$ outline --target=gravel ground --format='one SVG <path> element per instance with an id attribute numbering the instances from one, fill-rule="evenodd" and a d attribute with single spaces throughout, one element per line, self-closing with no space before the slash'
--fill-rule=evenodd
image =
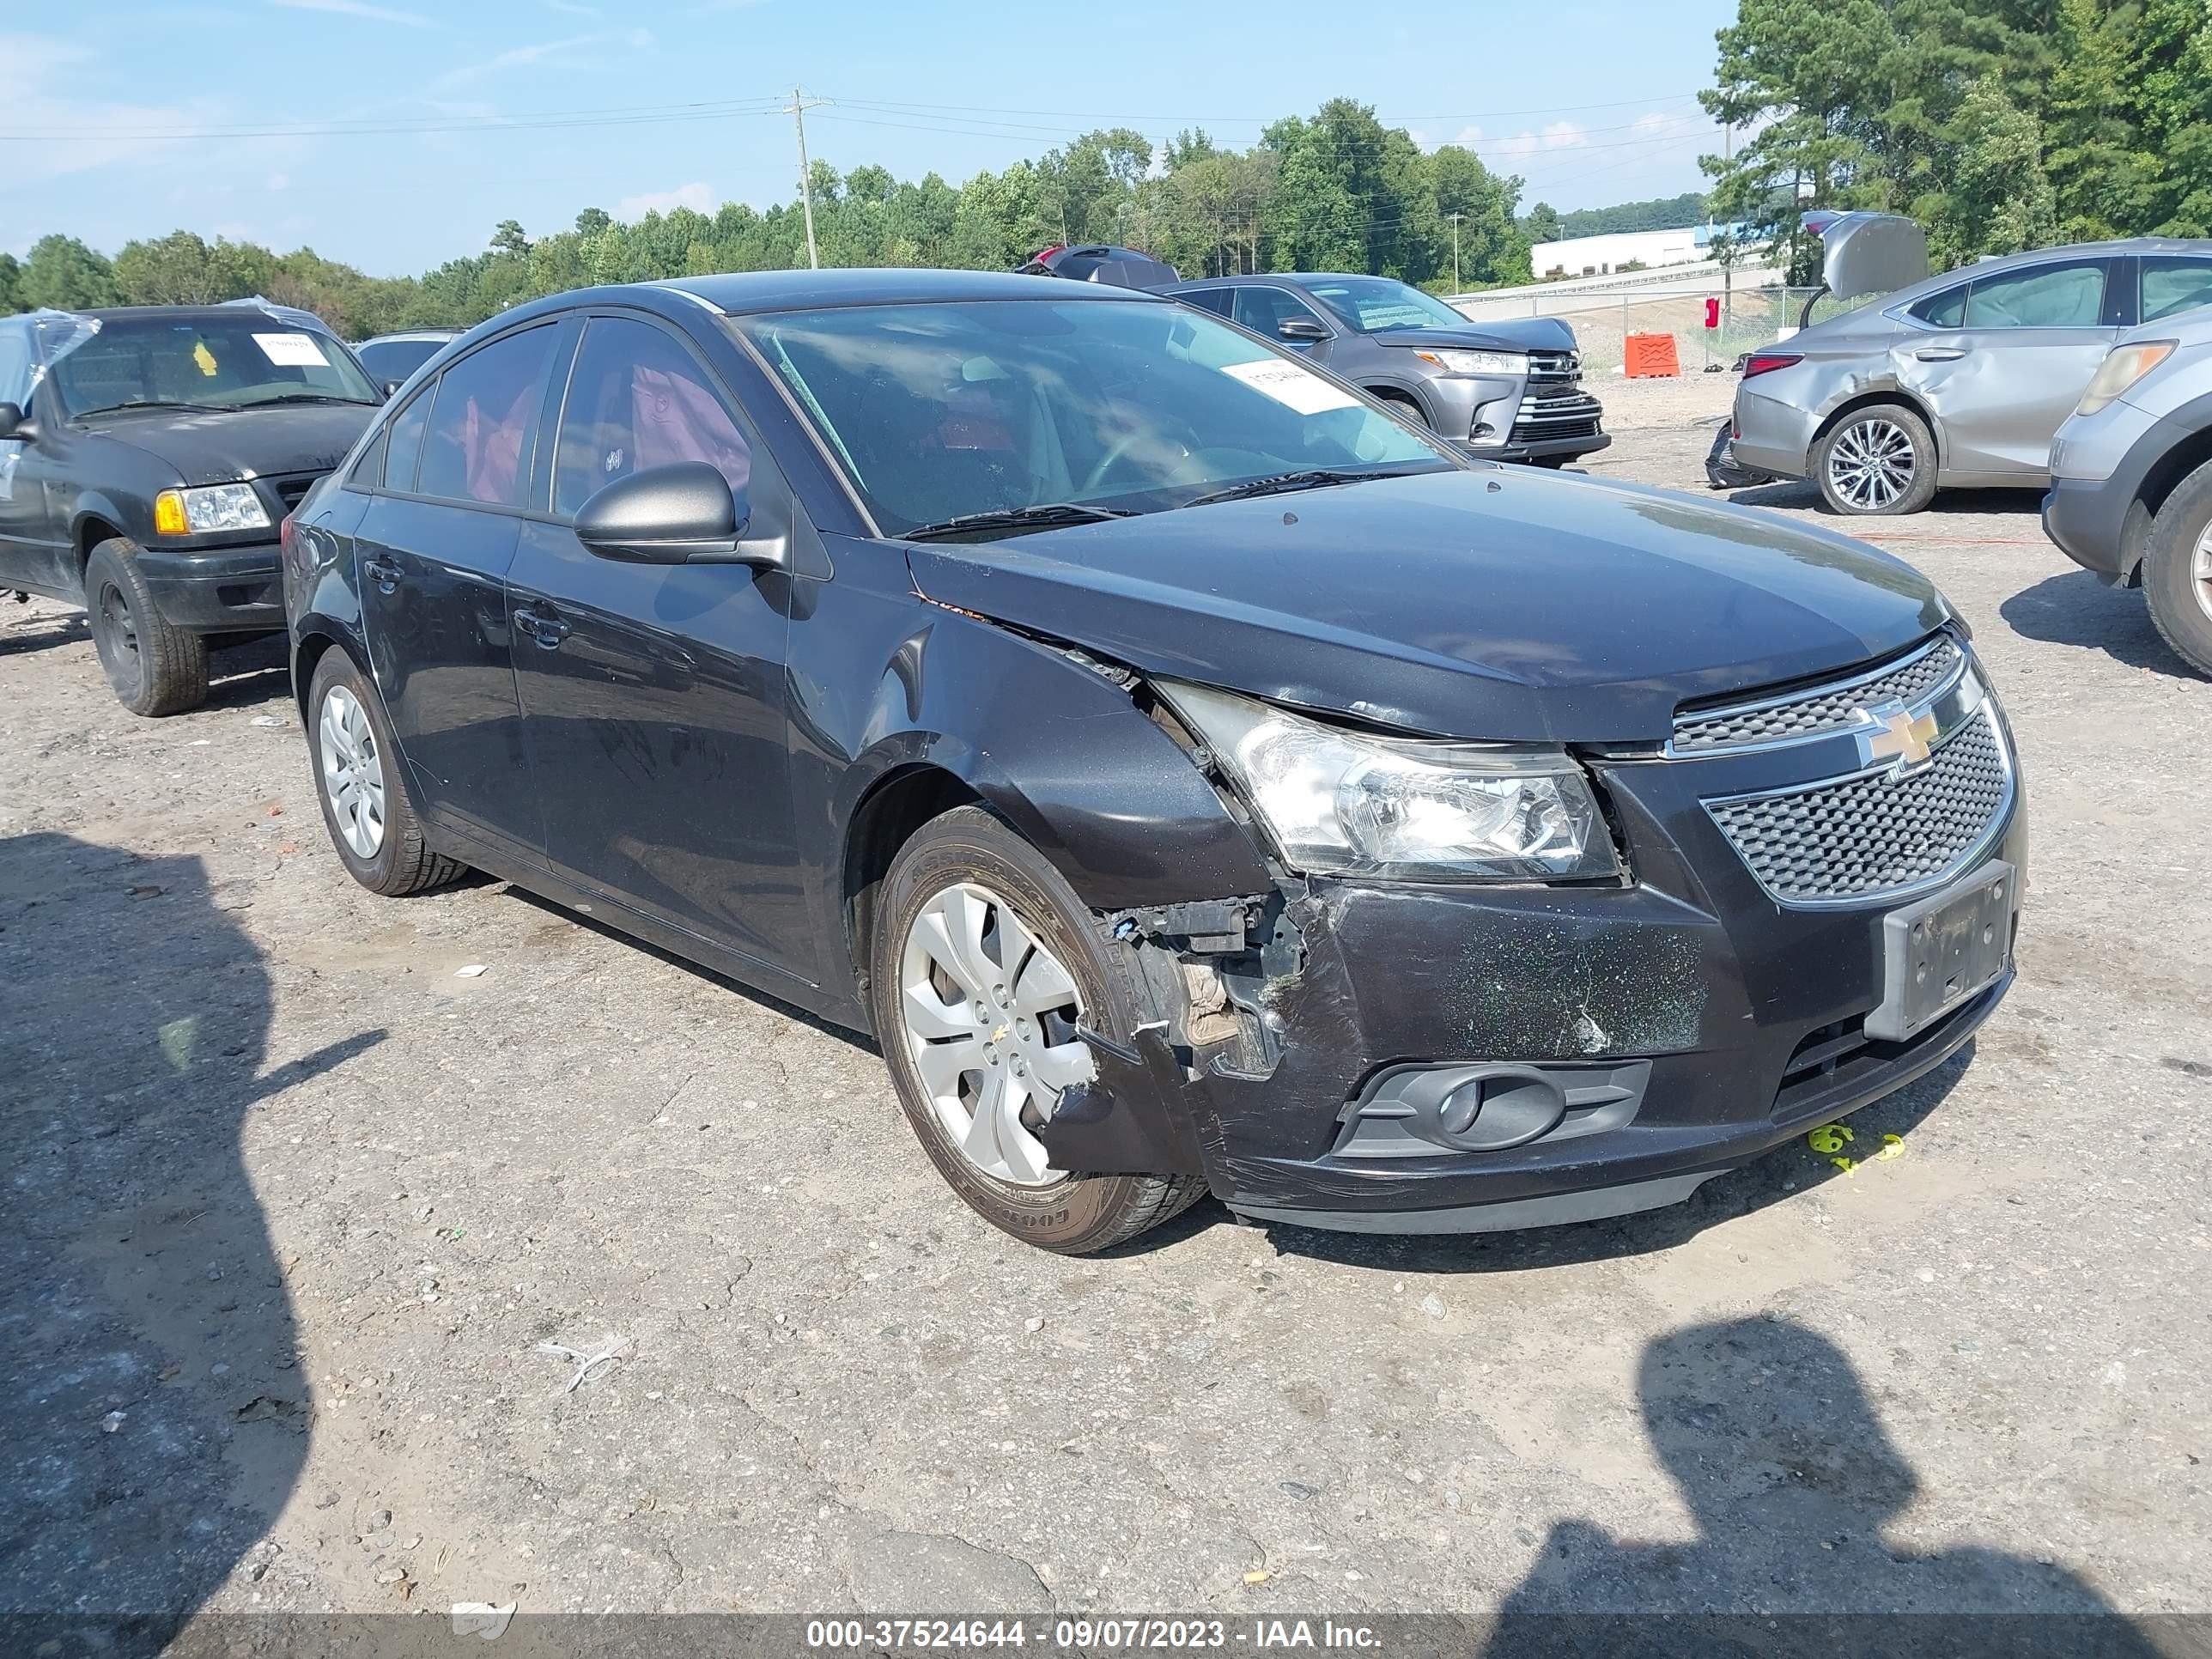
<path id="1" fill-rule="evenodd" d="M 913 1142 L 872 1048 L 491 882 L 400 903 L 358 890 L 326 845 L 276 647 L 238 651 L 205 710 L 144 722 L 112 702 L 80 621 L 43 604 L 0 613 L 0 1109 L 10 1159 L 0 1247 L 0 1611 L 447 1610 L 461 1601 L 555 1611 L 1654 1608 L 2212 1611 L 2208 1173 L 2212 1173 L 2212 788 L 2202 756 L 2212 692 L 2163 652 L 2137 595 L 2105 592 L 2045 543 L 2029 495 L 1952 497 L 1870 538 L 1928 568 L 1974 626 L 2025 751 L 2037 842 L 2019 988 L 1969 1055 L 1852 1121 L 1863 1163 L 1847 1174 L 1801 1141 L 1658 1213 L 1528 1235 L 1402 1243 L 1237 1226 L 1214 1204 L 1105 1260 L 1037 1254 L 969 1217 Z M 1591 471 L 1704 492 L 1700 460 L 1732 380 L 1603 386 L 1616 441 Z M 1743 497 L 1806 514 L 1802 488 Z"/>

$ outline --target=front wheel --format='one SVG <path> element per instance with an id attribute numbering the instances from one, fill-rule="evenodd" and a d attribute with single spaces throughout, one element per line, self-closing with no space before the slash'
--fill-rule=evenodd
<path id="1" fill-rule="evenodd" d="M 131 712 L 146 717 L 158 717 L 185 712 L 204 703 L 209 690 L 209 648 L 204 637 L 174 627 L 162 615 L 137 560 L 137 547 L 118 538 L 102 543 L 93 550 L 85 570 L 85 601 L 96 653 L 118 700 Z"/>
<path id="2" fill-rule="evenodd" d="M 1855 516 L 1898 515 L 1926 509 L 1936 491 L 1937 465 L 1936 445 L 1929 427 L 1914 411 L 1900 404 L 1881 404 L 1853 410 L 1825 434 L 1814 448 L 1814 475 L 1828 506 L 1837 513 Z"/>
<path id="3" fill-rule="evenodd" d="M 1107 1249 L 1172 1217 L 1204 1194 L 1204 1179 L 1194 1176 L 1089 1175 L 1055 1169 L 1036 1133 L 1066 1091 L 1092 1075 L 1090 1048 L 1075 1032 L 1079 1021 L 1125 1034 L 1136 1025 L 1134 988 L 1078 896 L 1048 861 L 994 814 L 964 806 L 933 819 L 902 848 L 888 872 L 871 948 L 870 1000 L 874 1027 L 903 1110 L 938 1170 L 964 1201 L 991 1224 L 1032 1244 L 1068 1255 Z"/>
<path id="4" fill-rule="evenodd" d="M 2212 463 L 2189 475 L 2170 495 L 2152 522 L 2143 561 L 2142 584 L 2153 623 L 2172 649 L 2197 672 L 2212 677 Z"/>

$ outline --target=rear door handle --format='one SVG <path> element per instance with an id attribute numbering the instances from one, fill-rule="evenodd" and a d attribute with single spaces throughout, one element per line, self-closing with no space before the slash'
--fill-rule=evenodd
<path id="1" fill-rule="evenodd" d="M 571 624 L 558 617 L 545 616 L 526 607 L 516 609 L 513 615 L 514 625 L 518 631 L 534 640 L 542 649 L 556 649 L 572 630 Z"/>
<path id="2" fill-rule="evenodd" d="M 1957 361 L 1968 355 L 1966 349 L 1955 347 L 1928 347 L 1918 349 L 1915 354 L 1919 362 L 1936 362 Z"/>
<path id="3" fill-rule="evenodd" d="M 401 579 L 403 573 L 397 565 L 375 558 L 365 560 L 362 568 L 365 574 L 377 583 L 382 591 L 388 593 L 394 590 Z"/>

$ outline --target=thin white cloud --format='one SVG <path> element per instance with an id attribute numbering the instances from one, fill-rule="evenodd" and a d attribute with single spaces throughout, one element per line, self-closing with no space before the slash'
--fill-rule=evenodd
<path id="1" fill-rule="evenodd" d="M 1537 131 L 1525 131 L 1486 147 L 1495 155 L 1519 157 L 1583 147 L 1589 143 L 1586 130 L 1579 124 L 1564 120 L 1548 124 Z"/>
<path id="2" fill-rule="evenodd" d="M 512 48 L 479 64 L 459 66 L 444 73 L 431 82 L 428 90 L 433 94 L 452 90 L 501 71 L 536 64 L 548 58 L 606 41 L 610 37 L 596 33 L 538 42 Z"/>
<path id="3" fill-rule="evenodd" d="M 366 3 L 366 0 L 267 0 L 268 4 L 277 8 L 339 15 L 377 22 L 427 30 L 437 27 L 430 18 L 416 13 Z"/>
<path id="4" fill-rule="evenodd" d="M 103 100 L 85 90 L 100 84 L 92 49 L 74 42 L 34 34 L 0 34 L 0 109 L 6 110 L 9 125 L 31 131 L 50 131 L 64 136 L 5 146 L 9 183 L 16 185 L 94 170 L 126 159 L 142 158 L 173 143 L 167 135 L 223 118 L 228 106 L 204 100 L 188 106 L 143 105 Z"/>
<path id="5" fill-rule="evenodd" d="M 623 222 L 633 222 L 650 212 L 666 214 L 680 207 L 709 216 L 715 211 L 720 198 L 713 186 L 702 181 L 695 181 L 670 191 L 644 193 L 623 198 L 617 203 L 614 216 Z"/>

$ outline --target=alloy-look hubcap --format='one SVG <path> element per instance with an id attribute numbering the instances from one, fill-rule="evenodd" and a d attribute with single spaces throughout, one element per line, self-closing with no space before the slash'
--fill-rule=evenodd
<path id="1" fill-rule="evenodd" d="M 2212 522 L 2208 522 L 2197 538 L 2191 557 L 2192 589 L 2199 607 L 2209 620 L 2212 620 Z"/>
<path id="2" fill-rule="evenodd" d="M 1895 422 L 1881 417 L 1856 422 L 1842 429 L 1831 448 L 1828 461 L 1828 478 L 1838 494 L 1856 508 L 1876 509 L 1893 505 L 1911 484 L 1917 460 L 1912 437 Z"/>
<path id="3" fill-rule="evenodd" d="M 386 824 L 386 784 L 374 732 L 361 701 L 344 685 L 332 685 L 325 694 L 319 722 L 320 761 L 324 785 L 335 822 L 351 852 L 362 860 L 374 859 L 384 838 Z"/>
<path id="4" fill-rule="evenodd" d="M 1083 1006 L 1073 976 L 1000 896 L 977 884 L 961 883 L 941 890 L 923 906 L 909 928 L 901 960 L 900 988 L 903 1040 L 944 1133 L 975 1169 L 1012 1184 L 1036 1188 L 1062 1179 L 1033 1132 L 1053 1115 L 1063 1090 L 1089 1080 L 1095 1073 L 1089 1047 L 1074 1033 Z"/>

